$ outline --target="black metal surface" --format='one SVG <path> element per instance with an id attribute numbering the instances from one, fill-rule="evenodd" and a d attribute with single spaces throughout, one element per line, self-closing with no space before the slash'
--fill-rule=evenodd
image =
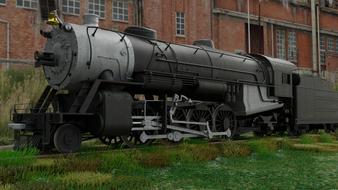
<path id="1" fill-rule="evenodd" d="M 100 113 L 102 117 L 103 121 L 102 127 L 99 132 L 99 136 L 122 136 L 130 133 L 132 125 L 132 104 L 133 100 L 129 93 L 118 91 L 102 90 L 100 93 L 103 101 L 99 104 L 103 107 L 100 107 Z M 96 128 L 98 126 L 92 126 Z"/>
<path id="2" fill-rule="evenodd" d="M 38 67 L 42 65 L 45 66 L 53 67 L 57 66 L 57 63 L 54 53 L 50 52 L 42 52 L 36 51 L 34 55 L 34 57 L 36 61 L 35 63 L 35 67 Z"/>
<path id="3" fill-rule="evenodd" d="M 80 129 L 76 126 L 71 124 L 64 124 L 57 128 L 53 139 L 54 144 L 57 150 L 62 153 L 69 153 L 76 152 L 80 149 L 81 143 L 81 133 Z"/>
<path id="4" fill-rule="evenodd" d="M 78 112 L 79 108 L 83 105 L 83 101 L 84 102 L 86 97 L 88 96 L 88 92 L 91 86 L 91 84 L 87 82 L 83 82 L 83 83 L 80 89 L 77 93 L 77 95 L 71 107 L 70 108 L 69 112 L 72 113 Z"/>
<path id="5" fill-rule="evenodd" d="M 338 123 L 338 93 L 332 90 L 331 84 L 325 80 L 310 76 L 300 76 L 300 84 L 295 88 L 296 92 L 295 94 L 296 102 L 296 120 L 297 124 L 327 124 Z"/>

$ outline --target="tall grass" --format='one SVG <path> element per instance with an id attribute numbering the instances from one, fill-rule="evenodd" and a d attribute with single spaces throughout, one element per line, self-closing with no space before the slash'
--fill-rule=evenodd
<path id="1" fill-rule="evenodd" d="M 274 154 L 277 149 L 278 151 L 280 144 L 278 143 L 279 142 L 272 139 L 266 138 L 262 138 L 264 139 L 260 139 L 249 141 L 248 144 L 251 150 L 255 153 L 262 156 L 269 156 Z"/>
<path id="2" fill-rule="evenodd" d="M 68 188 L 72 187 L 76 189 L 76 188 L 80 188 L 91 187 L 94 189 L 95 187 L 99 187 L 110 182 L 112 180 L 112 176 L 109 174 L 104 174 L 96 172 L 89 172 L 85 171 L 87 172 L 76 172 L 68 173 L 63 176 L 62 176 L 57 179 L 61 182 L 59 183 L 62 184 Z"/>
<path id="3" fill-rule="evenodd" d="M 332 143 L 334 139 L 334 137 L 327 133 L 323 132 L 322 132 L 319 137 L 319 141 L 325 143 Z"/>
<path id="4" fill-rule="evenodd" d="M 308 187 L 305 189 L 322 189 L 326 187 L 330 189 L 336 189 L 338 184 L 335 180 L 337 173 L 334 169 L 338 162 L 337 155 L 338 149 L 337 140 L 330 143 L 323 143 L 319 140 L 311 144 L 301 144 L 300 140 L 284 138 L 264 138 L 245 141 L 225 141 L 219 144 L 201 143 L 190 144 L 186 142 L 174 147 L 160 146 L 155 146 L 139 149 L 119 150 L 108 152 L 85 153 L 81 154 L 39 159 L 35 157 L 36 150 L 28 149 L 24 152 L 3 152 L 0 157 L 16 158 L 12 161 L 5 163 L 0 159 L 0 189 L 94 189 L 178 189 L 224 189 L 224 187 L 233 187 L 233 189 L 246 189 L 251 186 L 255 189 L 299 189 L 299 187 Z"/>
<path id="5" fill-rule="evenodd" d="M 24 166 L 32 164 L 35 160 L 36 162 L 36 156 L 39 152 L 37 149 L 33 148 L 27 148 L 20 151 L 1 151 L 0 154 L 0 169 L 1 167 L 5 168 L 15 166 Z"/>
<path id="6" fill-rule="evenodd" d="M 300 143 L 303 144 L 311 144 L 316 143 L 316 139 L 313 135 L 305 134 L 301 136 L 300 139 Z"/>
<path id="7" fill-rule="evenodd" d="M 15 104 L 23 104 L 35 102 L 38 98 L 42 91 L 46 85 L 46 82 L 44 78 L 43 73 L 41 70 L 30 68 L 24 68 L 20 69 L 14 69 L 6 71 L 0 71 L 0 144 L 7 144 L 6 140 L 12 136 L 12 131 L 6 127 L 10 119 L 10 112 Z"/>
<path id="8" fill-rule="evenodd" d="M 25 179 L 27 176 L 27 172 L 25 169 L 35 162 L 36 162 L 37 158 L 36 156 L 38 153 L 38 149 L 28 148 L 20 151 L 1 151 L 0 154 L 0 185 L 3 184 L 11 184 L 16 182 L 19 180 Z"/>

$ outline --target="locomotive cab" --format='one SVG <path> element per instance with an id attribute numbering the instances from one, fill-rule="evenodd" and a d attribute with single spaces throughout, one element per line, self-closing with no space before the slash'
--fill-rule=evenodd
<path id="1" fill-rule="evenodd" d="M 274 58 L 266 57 L 266 59 L 268 59 L 271 64 L 273 72 L 274 90 L 274 95 L 277 97 L 287 98 L 291 98 L 293 97 L 293 93 L 292 89 L 293 85 L 293 81 L 292 79 L 294 71 L 298 69 L 297 68 L 293 63 L 283 60 Z"/>

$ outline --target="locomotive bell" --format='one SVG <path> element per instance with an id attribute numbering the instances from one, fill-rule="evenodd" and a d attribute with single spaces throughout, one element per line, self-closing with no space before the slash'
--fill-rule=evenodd
<path id="1" fill-rule="evenodd" d="M 50 12 L 48 16 L 47 24 L 52 25 L 58 25 L 63 23 L 61 19 L 58 17 L 57 12 L 55 9 L 54 11 Z"/>

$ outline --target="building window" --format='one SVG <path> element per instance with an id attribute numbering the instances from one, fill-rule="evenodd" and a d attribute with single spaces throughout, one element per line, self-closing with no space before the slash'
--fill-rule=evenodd
<path id="1" fill-rule="evenodd" d="M 36 9 L 37 7 L 37 0 L 17 0 L 17 7 L 24 8 L 29 8 Z"/>
<path id="2" fill-rule="evenodd" d="M 283 59 L 288 60 L 292 62 L 297 62 L 297 35 L 296 31 L 289 31 L 281 29 L 277 29 L 276 32 L 276 50 L 277 54 L 276 57 L 280 59 Z"/>
<path id="3" fill-rule="evenodd" d="M 88 3 L 88 13 L 97 15 L 101 18 L 104 18 L 105 16 L 105 0 L 89 0 Z"/>
<path id="4" fill-rule="evenodd" d="M 334 51 L 335 50 L 334 45 L 334 39 L 332 38 L 327 38 L 327 47 L 328 51 Z"/>
<path id="5" fill-rule="evenodd" d="M 335 49 L 338 54 L 338 39 L 336 39 L 336 49 Z"/>
<path id="6" fill-rule="evenodd" d="M 289 32 L 288 35 L 288 60 L 293 62 L 297 62 L 297 45 L 296 32 Z"/>
<path id="7" fill-rule="evenodd" d="M 62 9 L 63 13 L 70 14 L 79 15 L 80 13 L 80 0 L 62 0 Z"/>
<path id="8" fill-rule="evenodd" d="M 325 45 L 325 39 L 322 35 L 320 38 L 320 64 L 323 65 L 325 64 L 325 52 L 326 54 Z"/>
<path id="9" fill-rule="evenodd" d="M 321 2 L 320 0 L 320 5 L 323 7 L 331 8 L 333 9 L 337 9 L 338 7 L 338 1 L 336 0 L 322 0 Z"/>
<path id="10" fill-rule="evenodd" d="M 0 0 L 0 5 L 5 5 L 6 4 L 6 0 Z"/>
<path id="11" fill-rule="evenodd" d="M 113 14 L 113 20 L 121 21 L 125 21 L 128 22 L 128 1 L 126 1 L 114 0 L 113 3 L 112 16 Z"/>
<path id="12" fill-rule="evenodd" d="M 283 30 L 277 30 L 276 33 L 276 42 L 277 54 L 277 58 L 282 59 L 286 59 L 285 50 L 285 31 Z"/>
<path id="13" fill-rule="evenodd" d="M 185 35 L 185 16 L 183 12 L 176 12 L 176 35 Z"/>

